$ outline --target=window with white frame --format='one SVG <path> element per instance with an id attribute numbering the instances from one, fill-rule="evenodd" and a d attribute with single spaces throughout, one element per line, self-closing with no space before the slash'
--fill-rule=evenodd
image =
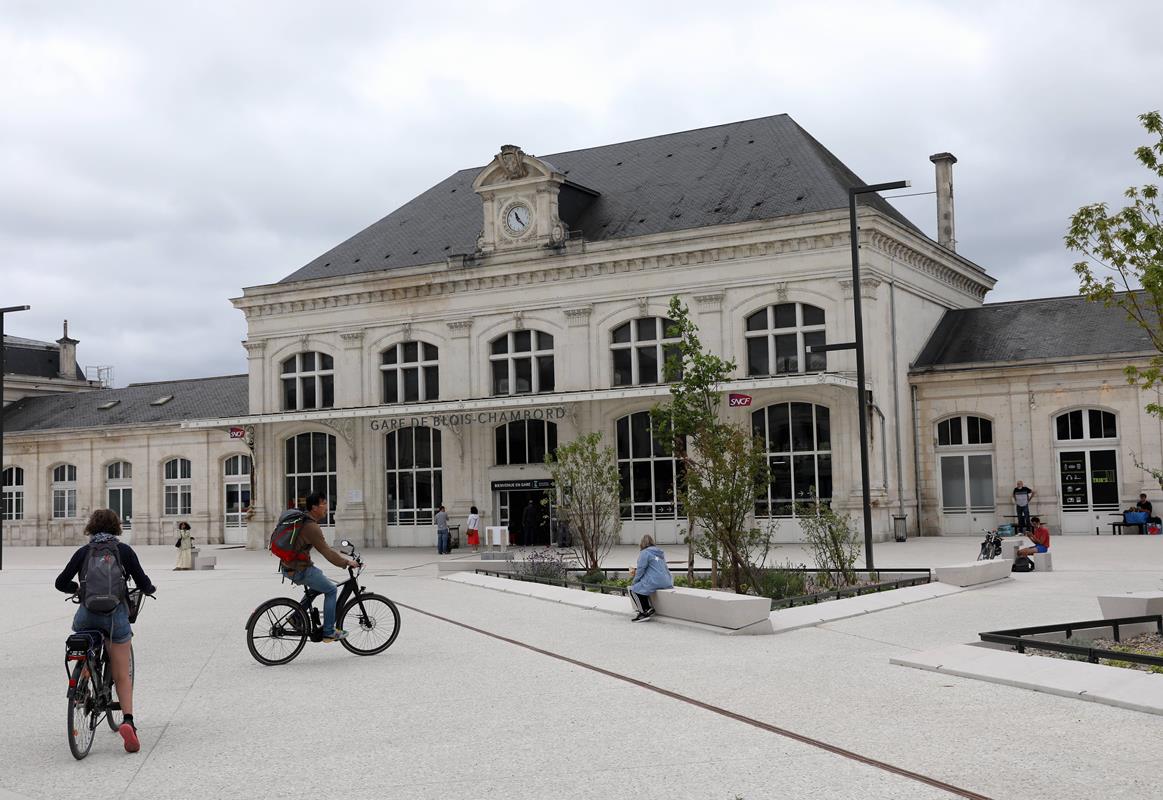
<path id="1" fill-rule="evenodd" d="M 826 344 L 824 311 L 816 306 L 800 303 L 783 303 L 765 307 L 748 316 L 744 325 L 747 351 L 747 375 L 752 376 L 774 375 L 821 371 L 827 368 L 826 353 L 808 353 L 809 346 Z"/>
<path id="2" fill-rule="evenodd" d="M 1055 420 L 1056 440 L 1067 441 L 1093 439 L 1110 439 L 1117 438 L 1116 417 L 1114 413 L 1096 409 L 1078 409 L 1058 415 Z"/>
<path id="3" fill-rule="evenodd" d="M 672 519 L 680 517 L 684 511 L 678 506 L 676 490 L 683 475 L 683 464 L 665 449 L 657 438 L 650 412 L 643 410 L 616 420 L 616 452 L 620 478 L 621 518 L 637 520 Z"/>
<path id="4" fill-rule="evenodd" d="M 119 461 L 106 465 L 106 485 L 107 507 L 115 512 L 121 520 L 122 528 L 127 530 L 132 528 L 133 508 L 132 499 L 132 466 L 129 462 Z"/>
<path id="5" fill-rule="evenodd" d="M 22 520 L 24 516 L 24 472 L 22 468 L 13 466 L 4 469 L 2 473 L 2 498 L 0 498 L 0 512 L 6 521 Z"/>
<path id="6" fill-rule="evenodd" d="M 830 409 L 825 406 L 802 402 L 789 402 L 770 405 L 752 413 L 752 428 L 754 436 L 763 441 L 770 470 L 770 484 L 760 489 L 756 504 L 756 516 L 760 518 L 796 517 L 796 504 L 810 503 L 815 499 L 824 504 L 832 502 L 833 470 L 830 436 Z"/>
<path id="7" fill-rule="evenodd" d="M 334 407 L 334 376 L 333 357 L 324 353 L 309 351 L 300 353 L 283 360 L 281 373 L 283 393 L 282 407 L 284 411 L 330 408 Z"/>
<path id="8" fill-rule="evenodd" d="M 54 519 L 75 518 L 77 514 L 77 470 L 75 466 L 70 464 L 62 464 L 53 469 L 51 486 L 52 492 L 53 511 L 52 515 Z"/>
<path id="9" fill-rule="evenodd" d="M 246 527 L 246 516 L 250 509 L 251 489 L 251 456 L 239 454 L 227 458 L 223 463 L 225 526 L 229 528 Z"/>
<path id="10" fill-rule="evenodd" d="M 307 432 L 288 438 L 285 443 L 285 507 L 306 509 L 306 497 L 313 493 L 325 492 L 329 500 L 329 509 L 326 521 L 319 524 L 329 526 L 334 525 L 334 514 L 337 504 L 337 465 L 335 436 L 319 432 Z"/>
<path id="11" fill-rule="evenodd" d="M 555 455 L 557 448 L 557 423 L 540 420 L 519 420 L 497 426 L 495 430 L 495 464 L 503 465 L 544 464 L 546 454 Z"/>
<path id="12" fill-rule="evenodd" d="M 946 514 L 987 513 L 995 510 L 995 490 L 992 464 L 993 454 L 992 421 L 972 415 L 960 415 L 943 420 L 937 423 L 937 445 L 941 484 L 941 498 L 942 512 Z"/>
<path id="13" fill-rule="evenodd" d="M 1115 413 L 1094 408 L 1084 408 L 1065 412 L 1054 417 L 1054 427 L 1059 468 L 1059 480 L 1062 502 L 1062 511 L 1068 514 L 1106 511 L 1115 512 L 1120 510 L 1118 465 L 1119 459 L 1117 420 Z"/>
<path id="14" fill-rule="evenodd" d="M 553 392 L 555 386 L 553 349 L 554 343 L 553 336 L 544 332 L 529 330 L 516 330 L 503 335 L 493 340 L 490 347 L 491 380 L 492 395 L 506 395 Z"/>
<path id="15" fill-rule="evenodd" d="M 430 524 L 436 511 L 443 501 L 441 433 L 439 429 L 418 426 L 392 431 L 385 436 L 386 493 L 388 523 L 399 525 Z"/>
<path id="16" fill-rule="evenodd" d="M 190 460 L 183 458 L 173 458 L 165 462 L 163 466 L 163 515 L 168 516 L 185 516 L 191 514 L 192 508 L 192 466 Z"/>
<path id="17" fill-rule="evenodd" d="M 612 380 L 613 386 L 626 386 L 656 384 L 665 381 L 666 359 L 679 356 L 677 332 L 673 321 L 666 318 L 649 317 L 629 321 L 615 328 L 611 334 Z"/>
<path id="18" fill-rule="evenodd" d="M 380 369 L 382 377 L 382 403 L 389 404 L 439 400 L 438 347 L 422 342 L 409 341 L 393 345 L 382 352 Z"/>

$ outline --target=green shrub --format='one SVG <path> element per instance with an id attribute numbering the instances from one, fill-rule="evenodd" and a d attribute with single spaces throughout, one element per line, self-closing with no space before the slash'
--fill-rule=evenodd
<path id="1" fill-rule="evenodd" d="M 774 599 L 801 596 L 808 593 L 808 585 L 807 576 L 804 571 L 793 569 L 790 564 L 785 565 L 763 571 L 760 575 L 760 583 L 758 587 L 758 594 Z"/>

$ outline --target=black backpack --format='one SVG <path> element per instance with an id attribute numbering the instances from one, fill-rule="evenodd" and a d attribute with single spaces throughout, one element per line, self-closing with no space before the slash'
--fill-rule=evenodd
<path id="1" fill-rule="evenodd" d="M 121 603 L 126 601 L 127 595 L 126 573 L 120 558 L 117 540 L 111 538 L 98 542 L 91 542 L 80 570 L 80 599 L 85 608 L 95 613 L 109 614 Z"/>
<path id="2" fill-rule="evenodd" d="M 1015 559 L 1010 572 L 1029 572 L 1035 570 L 1035 563 L 1027 556 L 1020 556 Z"/>

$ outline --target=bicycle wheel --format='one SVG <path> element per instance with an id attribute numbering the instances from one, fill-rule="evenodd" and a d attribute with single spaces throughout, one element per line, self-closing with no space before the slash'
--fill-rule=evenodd
<path id="1" fill-rule="evenodd" d="M 251 616 L 247 624 L 247 642 L 250 653 L 259 663 L 270 666 L 288 663 L 300 653 L 306 643 L 308 627 L 307 618 L 298 602 L 287 598 L 275 598 L 261 605 Z"/>
<path id="2" fill-rule="evenodd" d="M 110 709 L 106 715 L 106 720 L 111 730 L 117 732 L 124 720 L 124 714 L 119 705 L 120 698 L 117 694 L 113 680 L 112 666 L 108 653 L 108 644 L 106 644 L 106 655 L 103 668 L 103 684 L 106 688 L 106 695 L 119 704 L 116 710 Z M 130 648 L 130 657 L 129 674 L 131 685 L 135 679 L 135 661 L 131 643 Z"/>
<path id="3" fill-rule="evenodd" d="M 340 612 L 337 619 L 337 626 L 348 633 L 348 637 L 340 641 L 350 652 L 360 655 L 372 655 L 383 651 L 393 644 L 399 632 L 400 624 L 400 615 L 394 603 L 386 597 L 375 594 L 363 594 L 350 601 Z M 351 626 L 344 624 L 350 614 Z"/>
<path id="4" fill-rule="evenodd" d="M 76 663 L 71 675 L 72 694 L 68 702 L 68 731 L 70 751 L 75 759 L 81 760 L 90 752 L 96 727 L 99 721 L 96 709 L 94 683 L 87 669 L 87 662 L 81 661 Z"/>

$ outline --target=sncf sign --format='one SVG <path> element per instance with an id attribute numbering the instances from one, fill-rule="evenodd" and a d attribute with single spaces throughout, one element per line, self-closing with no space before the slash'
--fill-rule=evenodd
<path id="1" fill-rule="evenodd" d="M 228 432 L 230 439 L 243 439 L 246 434 L 245 428 L 241 427 L 231 427 Z"/>
<path id="2" fill-rule="evenodd" d="M 729 396 L 729 407 L 746 407 L 752 405 L 752 397 L 746 394 L 730 393 Z"/>

